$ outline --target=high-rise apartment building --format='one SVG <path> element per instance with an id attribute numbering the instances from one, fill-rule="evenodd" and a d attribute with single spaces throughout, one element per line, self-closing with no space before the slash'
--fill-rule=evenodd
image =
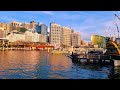
<path id="1" fill-rule="evenodd" d="M 6 33 L 5 29 L 0 27 L 0 38 L 5 38 L 6 37 Z"/>
<path id="2" fill-rule="evenodd" d="M 46 35 L 39 34 L 39 42 L 44 43 L 48 43 L 46 42 L 47 40 Z"/>
<path id="3" fill-rule="evenodd" d="M 34 32 L 36 29 L 36 22 L 35 21 L 31 21 L 30 24 L 30 30 L 31 28 Z"/>
<path id="4" fill-rule="evenodd" d="M 74 47 L 79 46 L 80 46 L 80 33 L 76 33 L 78 32 L 74 33 L 76 32 L 72 33 L 71 36 L 71 46 L 76 46 Z"/>
<path id="5" fill-rule="evenodd" d="M 16 30 L 19 31 L 21 24 L 22 23 L 14 21 L 10 23 L 10 31 Z"/>
<path id="6" fill-rule="evenodd" d="M 47 35 L 48 29 L 48 27 L 44 24 L 39 24 L 39 23 L 36 25 L 36 29 L 38 33 L 43 35 Z"/>
<path id="7" fill-rule="evenodd" d="M 71 46 L 71 35 L 73 31 L 71 28 L 67 27 L 63 27 L 63 31 L 62 36 L 63 37 L 62 40 L 62 44 L 65 46 Z"/>
<path id="8" fill-rule="evenodd" d="M 0 38 L 3 38 L 3 30 L 5 29 L 1 28 L 0 29 Z"/>
<path id="9" fill-rule="evenodd" d="M 40 33 L 43 35 L 47 35 L 48 29 L 48 27 L 44 24 L 40 24 Z"/>
<path id="10" fill-rule="evenodd" d="M 2 22 L 1 24 L 0 22 L 0 28 L 3 28 L 5 31 L 5 37 L 10 31 L 10 25 L 6 23 Z"/>
<path id="11" fill-rule="evenodd" d="M 45 40 L 44 38 L 45 41 L 43 42 L 47 43 L 48 42 L 47 38 L 48 34 L 47 31 L 48 33 L 48 28 L 45 24 L 39 23 L 36 25 L 37 34 L 38 33 L 42 35 L 44 35 Z"/>
<path id="12" fill-rule="evenodd" d="M 60 25 L 53 22 L 51 23 L 50 24 L 50 44 L 60 46 L 62 43 L 62 27 Z"/>
<path id="13" fill-rule="evenodd" d="M 41 28 L 39 22 L 36 26 L 37 33 L 41 34 Z"/>

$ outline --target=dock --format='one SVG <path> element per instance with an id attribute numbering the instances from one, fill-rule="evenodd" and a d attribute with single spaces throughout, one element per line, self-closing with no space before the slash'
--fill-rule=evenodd
<path id="1" fill-rule="evenodd" d="M 72 62 L 76 62 L 80 63 L 84 61 L 88 62 L 97 63 L 101 63 L 99 64 L 105 63 L 114 64 L 114 60 L 118 60 L 120 57 L 120 56 L 114 56 L 116 57 L 109 55 L 105 55 L 101 54 L 103 55 L 98 54 L 100 55 L 88 54 L 73 54 L 69 56 L 72 60 Z"/>

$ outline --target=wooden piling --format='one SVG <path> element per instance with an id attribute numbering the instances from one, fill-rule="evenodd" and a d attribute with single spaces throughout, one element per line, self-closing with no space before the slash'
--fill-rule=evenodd
<path id="1" fill-rule="evenodd" d="M 96 59 L 93 59 L 93 63 L 96 63 L 97 62 Z"/>

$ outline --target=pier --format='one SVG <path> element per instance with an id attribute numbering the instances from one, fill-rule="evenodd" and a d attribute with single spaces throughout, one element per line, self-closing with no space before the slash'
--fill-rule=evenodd
<path id="1" fill-rule="evenodd" d="M 108 55 L 94 55 L 90 54 L 92 55 L 88 54 L 72 54 L 73 55 L 70 55 L 71 60 L 72 58 L 72 62 L 76 62 L 80 63 L 84 61 L 89 62 L 98 63 L 102 64 L 103 63 L 107 63 L 111 64 L 114 63 L 113 57 Z"/>

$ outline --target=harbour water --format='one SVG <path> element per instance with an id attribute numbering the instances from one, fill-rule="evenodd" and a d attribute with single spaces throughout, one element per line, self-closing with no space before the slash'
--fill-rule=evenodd
<path id="1" fill-rule="evenodd" d="M 0 51 L 0 79 L 111 79 L 111 75 L 114 74 L 115 74 L 115 79 L 119 79 L 120 77 L 120 67 L 115 67 L 113 72 L 112 70 L 112 66 L 108 65 L 102 66 L 95 64 L 87 64 L 84 62 L 80 63 L 82 64 L 74 63 L 73 63 L 71 59 L 68 57 L 64 55 L 60 54 L 51 54 L 47 52 L 43 51 Z"/>

